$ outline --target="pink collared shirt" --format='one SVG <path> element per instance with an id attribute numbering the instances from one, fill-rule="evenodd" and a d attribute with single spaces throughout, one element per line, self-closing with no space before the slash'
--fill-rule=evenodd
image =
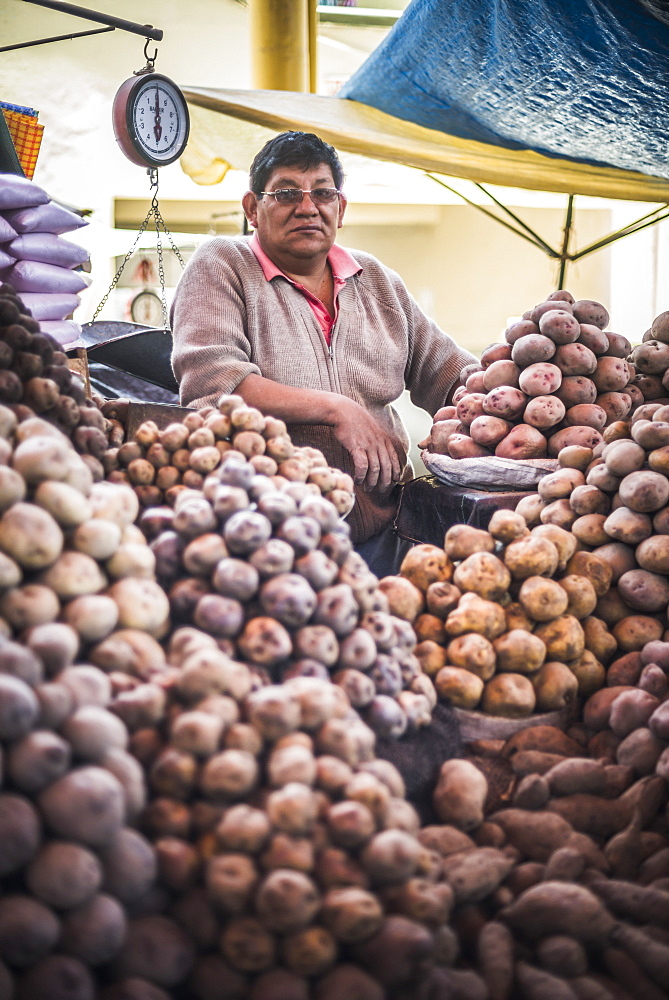
<path id="1" fill-rule="evenodd" d="M 346 249 L 334 244 L 328 254 L 327 258 L 332 271 L 334 282 L 334 313 L 332 317 L 323 302 L 311 293 L 306 287 L 290 278 L 275 265 L 261 247 L 258 235 L 254 232 L 249 244 L 260 264 L 267 282 L 280 275 L 287 279 L 304 295 L 322 330 L 326 343 L 330 345 L 332 328 L 338 316 L 338 293 L 345 285 L 346 279 L 360 273 L 362 269 L 358 263 Z"/>

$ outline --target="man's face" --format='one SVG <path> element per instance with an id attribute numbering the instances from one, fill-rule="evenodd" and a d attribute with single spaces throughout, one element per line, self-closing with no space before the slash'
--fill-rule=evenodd
<path id="1" fill-rule="evenodd" d="M 317 206 L 306 193 L 298 204 L 284 205 L 278 204 L 275 198 L 267 195 L 260 197 L 249 191 L 244 196 L 242 203 L 250 224 L 256 228 L 261 245 L 270 258 L 277 263 L 287 257 L 307 259 L 327 254 L 335 240 L 337 231 L 342 226 L 346 202 L 345 196 L 341 195 L 331 203 Z M 306 191 L 318 188 L 336 188 L 330 166 L 324 164 L 305 170 L 290 166 L 278 167 L 268 178 L 264 190 L 272 192 L 281 188 L 294 188 Z"/>

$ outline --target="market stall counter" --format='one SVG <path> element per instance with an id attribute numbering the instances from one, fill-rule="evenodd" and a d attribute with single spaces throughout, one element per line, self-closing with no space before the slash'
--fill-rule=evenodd
<path id="1" fill-rule="evenodd" d="M 514 510 L 519 501 L 536 491 L 491 491 L 448 485 L 433 476 L 425 476 L 410 481 L 403 486 L 394 525 L 402 538 L 418 543 L 428 543 L 441 546 L 447 529 L 455 524 L 468 524 L 478 528 L 486 528 L 494 512 L 500 509 Z"/>

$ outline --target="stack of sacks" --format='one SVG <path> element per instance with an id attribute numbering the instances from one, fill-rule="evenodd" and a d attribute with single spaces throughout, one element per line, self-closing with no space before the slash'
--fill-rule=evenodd
<path id="1" fill-rule="evenodd" d="M 11 281 L 14 288 L 19 291 L 25 307 L 40 324 L 42 331 L 50 334 L 64 346 L 77 340 L 82 329 L 75 322 L 66 320 L 80 304 L 79 294 L 89 283 L 86 275 L 72 269 L 88 261 L 88 250 L 61 238 L 61 234 L 72 231 L 87 224 L 81 217 L 52 202 L 44 190 L 26 178 L 11 174 L 0 174 L 0 278 Z"/>

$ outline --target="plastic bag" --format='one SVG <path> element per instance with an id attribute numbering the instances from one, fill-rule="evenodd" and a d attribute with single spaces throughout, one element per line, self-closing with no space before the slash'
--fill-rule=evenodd
<path id="1" fill-rule="evenodd" d="M 22 175 L 0 173 L 0 210 L 11 209 L 21 209 L 25 207 L 42 205 L 49 202 L 49 197 L 44 190 Z"/>
<path id="2" fill-rule="evenodd" d="M 422 451 L 421 458 L 429 472 L 448 485 L 489 491 L 524 490 L 533 490 L 544 476 L 558 468 L 558 459 L 531 459 L 521 460 L 501 458 L 492 455 L 488 457 L 453 459 L 448 456 Z"/>
<path id="3" fill-rule="evenodd" d="M 64 267 L 33 261 L 22 260 L 15 263 L 9 280 L 17 292 L 32 292 L 77 293 L 88 287 L 89 279 L 81 272 L 76 272 Z"/>
<path id="4" fill-rule="evenodd" d="M 59 234 L 80 228 L 88 224 L 83 218 L 68 210 L 51 202 L 36 207 L 22 208 L 15 211 L 6 211 L 5 216 L 18 234 L 27 233 L 46 233 Z"/>
<path id="5" fill-rule="evenodd" d="M 41 321 L 62 320 L 73 312 L 80 304 L 79 295 L 63 293 L 42 293 L 22 292 L 20 297 L 25 309 L 29 310 L 34 319 Z"/>
<path id="6" fill-rule="evenodd" d="M 0 244 L 13 240 L 17 236 L 16 232 L 7 220 L 0 213 Z"/>
<path id="7" fill-rule="evenodd" d="M 7 250 L 17 259 L 42 262 L 69 268 L 76 267 L 89 259 L 89 251 L 53 233 L 28 233 L 16 237 L 7 246 Z"/>
<path id="8" fill-rule="evenodd" d="M 15 258 L 11 256 L 4 252 L 2 248 L 0 248 L 0 270 L 3 270 L 8 267 L 16 263 Z"/>
<path id="9" fill-rule="evenodd" d="M 47 321 L 39 323 L 41 331 L 48 334 L 53 337 L 61 346 L 65 347 L 73 343 L 78 340 L 81 334 L 81 326 L 73 321 L 65 321 L 55 322 Z"/>

